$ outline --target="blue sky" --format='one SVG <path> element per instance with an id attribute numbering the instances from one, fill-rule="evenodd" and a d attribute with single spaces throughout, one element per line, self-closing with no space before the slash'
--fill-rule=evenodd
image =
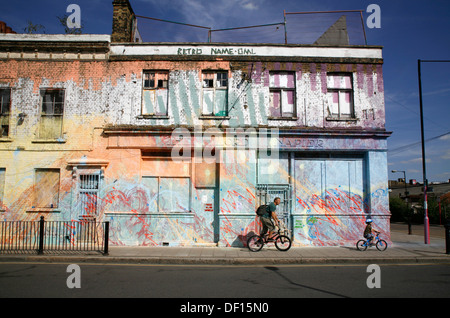
<path id="1" fill-rule="evenodd" d="M 290 12 L 348 10 L 365 10 L 371 4 L 378 4 L 381 9 L 381 29 L 372 29 L 366 28 L 368 45 L 383 45 L 386 116 L 386 130 L 394 132 L 388 140 L 389 179 L 396 179 L 402 177 L 401 173 L 392 174 L 390 170 L 406 170 L 407 178 L 422 181 L 421 137 L 420 130 L 417 60 L 450 60 L 450 1 L 446 0 L 407 1 L 377 0 L 320 0 L 314 1 L 296 0 L 131 0 L 134 12 L 139 15 L 210 27 L 216 29 L 283 22 L 283 10 Z M 422 72 L 425 140 L 426 138 L 427 177 L 429 181 L 447 181 L 450 177 L 450 104 L 450 63 L 422 63 Z M 112 23 L 112 0 L 44 0 L 38 1 L 23 0 L 4 2 L 0 14 L 0 20 L 4 21 L 18 33 L 22 33 L 28 21 L 45 26 L 45 33 L 64 33 L 56 17 L 64 15 L 69 4 L 78 4 L 81 9 L 81 18 L 85 33 L 94 34 L 110 34 Z M 370 13 L 364 13 L 365 21 Z"/>

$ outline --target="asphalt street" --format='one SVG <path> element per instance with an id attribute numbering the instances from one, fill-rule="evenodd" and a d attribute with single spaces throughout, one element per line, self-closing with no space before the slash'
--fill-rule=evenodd
<path id="1" fill-rule="evenodd" d="M 253 266 L 219 265 L 176 265 L 136 264 L 79 264 L 79 286 L 73 286 L 75 271 L 69 271 L 67 263 L 54 264 L 48 263 L 0 263 L 0 298 L 157 298 L 287 298 L 346 298 L 377 297 L 390 298 L 394 297 L 411 298 L 450 298 L 450 265 L 440 264 L 402 264 L 380 265 L 377 277 L 373 276 L 375 272 L 368 269 L 368 265 L 328 265 L 324 264 L 304 265 Z M 372 285 L 375 280 L 379 286 Z"/>

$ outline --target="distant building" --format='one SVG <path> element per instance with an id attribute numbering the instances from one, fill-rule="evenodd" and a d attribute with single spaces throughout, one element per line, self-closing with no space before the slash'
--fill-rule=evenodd
<path id="1" fill-rule="evenodd" d="M 420 183 L 413 179 L 409 180 L 409 181 L 406 185 L 406 196 L 405 193 L 405 183 L 403 178 L 396 180 L 389 180 L 389 197 L 391 198 L 398 197 L 409 204 L 413 211 L 417 212 L 418 209 L 422 209 L 422 203 L 424 199 L 423 189 L 423 183 Z M 428 198 L 436 198 L 442 201 L 447 199 L 450 203 L 450 179 L 449 182 L 430 182 L 428 185 Z"/>
<path id="2" fill-rule="evenodd" d="M 36 220 L 43 214 L 47 220 L 87 220 L 110 221 L 110 245 L 198 245 L 243 246 L 249 234 L 260 231 L 260 225 L 255 213 L 257 207 L 278 197 L 283 201 L 277 211 L 289 228 L 296 246 L 319 246 L 352 245 L 361 237 L 367 217 L 372 219 L 388 241 L 390 236 L 387 167 L 387 139 L 390 133 L 385 130 L 385 116 L 382 48 L 378 46 L 347 46 L 342 21 L 329 32 L 336 32 L 339 44 L 331 45 L 332 35 L 322 37 L 319 45 L 204 43 L 136 43 L 134 15 L 129 2 L 115 0 L 112 35 L 44 35 L 0 34 L 0 93 L 1 97 L 0 176 L 0 212 L 3 220 Z"/>

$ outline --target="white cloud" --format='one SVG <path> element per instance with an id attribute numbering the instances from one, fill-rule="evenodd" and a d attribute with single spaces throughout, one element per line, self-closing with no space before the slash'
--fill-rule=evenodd
<path id="1" fill-rule="evenodd" d="M 450 160 L 450 149 L 445 150 L 447 151 L 439 158 L 446 160 Z"/>
<path id="2" fill-rule="evenodd" d="M 240 5 L 245 9 L 250 10 L 257 10 L 259 8 L 257 4 L 253 1 L 248 0 L 244 0 Z"/>
<path id="3" fill-rule="evenodd" d="M 424 96 L 433 95 L 446 95 L 450 92 L 450 88 L 446 87 L 448 88 L 444 88 L 435 90 L 428 92 L 423 93 Z"/>
<path id="4" fill-rule="evenodd" d="M 419 158 L 414 158 L 407 160 L 401 161 L 398 163 L 403 164 L 407 164 L 422 163 L 422 159 L 421 157 Z M 425 159 L 426 163 L 431 163 L 432 161 L 432 159 L 428 158 Z"/>
<path id="5" fill-rule="evenodd" d="M 148 3 L 155 9 L 160 12 L 164 11 L 168 13 L 171 11 L 176 12 L 179 17 L 183 20 L 176 22 L 181 22 L 215 28 L 237 27 L 245 25 L 252 25 L 251 18 L 248 12 L 258 12 L 258 16 L 263 12 L 270 12 L 270 8 L 264 6 L 265 0 L 176 0 L 168 0 L 164 1 L 154 0 L 135 0 L 141 2 Z M 244 21 L 237 24 L 236 21 Z"/>

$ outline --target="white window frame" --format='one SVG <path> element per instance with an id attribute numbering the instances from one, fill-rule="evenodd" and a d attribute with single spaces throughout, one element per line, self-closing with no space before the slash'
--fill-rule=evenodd
<path id="1" fill-rule="evenodd" d="M 94 172 L 90 171 L 84 171 L 79 168 L 78 179 L 78 199 L 80 203 L 80 212 L 79 217 L 83 219 L 95 219 L 98 215 L 99 202 L 99 198 L 101 186 L 101 171 L 99 170 Z M 95 205 L 93 209 L 91 205 Z M 85 178 L 88 180 L 81 180 Z"/>
<path id="2" fill-rule="evenodd" d="M 327 119 L 332 120 L 347 120 L 356 119 L 355 115 L 354 100 L 354 94 L 353 73 L 327 73 L 327 81 L 328 115 Z M 336 85 L 330 84 L 337 76 L 341 77 L 340 82 L 343 80 L 348 82 L 351 87 L 336 87 Z M 338 94 L 338 103 L 337 112 L 332 108 L 334 103 L 330 101 L 336 93 Z M 344 112 L 344 106 L 342 101 L 344 100 L 346 95 L 349 96 L 349 108 L 348 112 Z M 343 79 L 345 77 L 348 79 Z"/>
<path id="3" fill-rule="evenodd" d="M 143 116 L 152 116 L 156 117 L 161 116 L 168 116 L 169 76 L 169 71 L 165 70 L 147 70 L 143 72 L 142 81 L 142 85 L 143 91 L 142 95 L 141 114 Z M 147 94 L 150 94 L 151 102 L 153 106 L 153 112 L 149 112 L 147 108 L 145 99 Z M 160 98 L 163 98 L 164 111 L 162 112 L 157 111 L 159 108 L 161 103 Z M 153 79 L 149 78 L 153 75 Z"/>
<path id="4" fill-rule="evenodd" d="M 296 118 L 297 115 L 296 110 L 296 79 L 295 72 L 291 71 L 269 71 L 269 86 L 270 96 L 269 108 L 273 107 L 273 93 L 279 93 L 280 97 L 279 102 L 279 106 L 280 112 L 279 116 L 271 116 L 269 111 L 269 119 L 276 119 L 280 118 L 283 119 Z M 288 87 L 288 81 L 285 83 L 281 81 L 277 85 L 274 79 L 276 75 L 282 77 L 283 75 L 286 76 L 291 75 L 293 78 L 293 87 Z M 287 93 L 292 91 L 292 112 L 286 112 L 285 109 L 288 109 L 288 100 Z"/>
<path id="5" fill-rule="evenodd" d="M 226 70 L 221 70 L 219 71 L 203 71 L 202 74 L 202 113 L 201 111 L 202 116 L 210 116 L 223 117 L 228 116 L 228 84 L 229 86 L 228 71 Z M 216 93 L 219 91 L 225 92 L 225 102 L 224 109 L 221 110 L 219 105 L 216 104 Z M 205 102 L 205 95 L 212 91 L 212 100 L 213 104 L 211 112 L 204 111 L 206 107 Z"/>

